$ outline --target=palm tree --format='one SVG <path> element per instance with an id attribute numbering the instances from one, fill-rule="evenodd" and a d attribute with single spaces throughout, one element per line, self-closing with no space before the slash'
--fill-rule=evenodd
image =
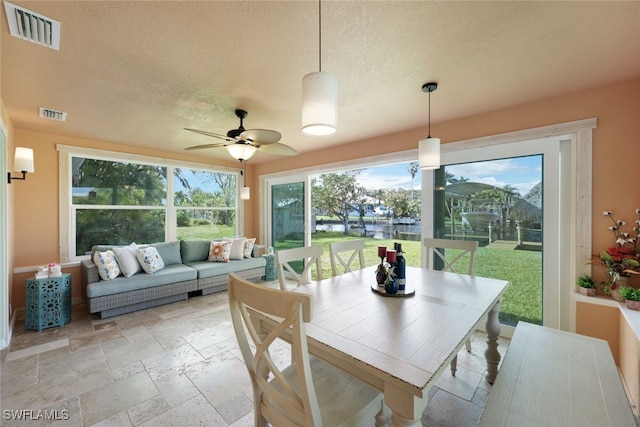
<path id="1" fill-rule="evenodd" d="M 411 193 L 411 200 L 415 199 L 414 198 L 414 179 L 419 169 L 419 163 L 417 162 L 411 162 L 409 166 L 408 170 L 411 175 L 412 180 Z"/>

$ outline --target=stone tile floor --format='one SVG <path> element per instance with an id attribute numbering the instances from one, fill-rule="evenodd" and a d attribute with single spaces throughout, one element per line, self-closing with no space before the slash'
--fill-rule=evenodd
<path id="1" fill-rule="evenodd" d="M 240 356 L 228 311 L 226 291 L 102 320 L 88 313 L 84 305 L 73 306 L 72 321 L 61 328 L 51 328 L 41 332 L 24 330 L 24 320 L 17 320 L 10 346 L 1 353 L 1 425 L 12 426 L 52 425 L 75 426 L 253 426 L 253 411 L 250 381 Z M 476 425 L 491 386 L 484 379 L 484 334 L 479 332 L 472 337 L 472 353 L 461 350 L 458 357 L 458 370 L 455 378 L 446 371 L 430 391 L 428 407 L 422 418 L 423 425 L 464 427 Z M 13 420 L 11 410 L 18 411 L 31 420 Z M 509 341 L 501 337 L 499 351 L 504 356 Z M 52 415 L 57 421 L 32 420 Z"/>

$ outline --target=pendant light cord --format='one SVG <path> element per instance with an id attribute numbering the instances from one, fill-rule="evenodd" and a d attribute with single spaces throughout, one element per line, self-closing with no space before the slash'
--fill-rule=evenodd
<path id="1" fill-rule="evenodd" d="M 428 100 L 429 98 L 428 105 L 428 119 L 429 125 L 428 134 L 428 138 L 431 138 L 430 131 L 430 103 L 431 89 L 429 92 Z"/>
<path id="2" fill-rule="evenodd" d="M 321 12 L 321 0 L 319 0 L 319 6 L 318 10 L 319 14 L 319 61 L 319 70 L 321 73 L 322 69 L 321 53 L 322 39 L 322 32 L 321 27 L 322 29 L 321 21 L 322 23 Z"/>

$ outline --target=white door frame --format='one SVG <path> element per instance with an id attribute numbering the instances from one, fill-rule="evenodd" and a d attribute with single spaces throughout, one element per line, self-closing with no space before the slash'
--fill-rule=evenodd
<path id="1" fill-rule="evenodd" d="M 3 272 L 0 278 L 0 349 L 4 349 L 9 345 L 11 337 L 10 321 L 11 311 L 11 305 L 9 299 L 9 285 L 11 282 L 9 279 L 9 264 L 8 245 L 9 223 L 7 196 L 8 191 L 7 184 L 4 177 L 10 169 L 9 164 L 9 158 L 11 157 L 7 151 L 8 143 L 7 144 L 8 132 L 4 121 L 0 118 L 0 172 L 2 177 L 3 183 L 0 189 L 0 220 L 3 230 L 0 237 L 0 271 Z"/>
<path id="2" fill-rule="evenodd" d="M 305 214 L 304 225 L 304 246 L 309 246 L 311 242 L 311 182 L 309 174 L 301 173 L 297 173 L 293 175 L 278 174 L 263 176 L 259 177 L 259 185 L 261 192 L 260 196 L 261 200 L 265 200 L 261 207 L 262 211 L 261 220 L 259 226 L 259 232 L 262 240 L 266 246 L 273 246 L 272 237 L 272 202 L 271 187 L 275 185 L 280 185 L 289 183 L 304 182 L 304 202 L 303 200 Z"/>
<path id="3" fill-rule="evenodd" d="M 591 232 L 592 190 L 591 177 L 592 155 L 592 131 L 597 125 L 597 120 L 593 118 L 470 140 L 449 143 L 442 146 L 442 165 L 452 161 L 458 156 L 468 157 L 473 153 L 480 158 L 497 158 L 513 149 L 521 149 L 520 155 L 525 155 L 525 147 L 529 146 L 530 152 L 541 151 L 546 144 L 556 145 L 558 157 L 553 171 L 548 174 L 546 170 L 544 180 L 560 183 L 556 188 L 544 188 L 556 202 L 555 212 L 545 212 L 545 228 L 555 228 L 559 240 L 553 249 L 558 260 L 562 256 L 562 262 L 558 262 L 557 272 L 552 270 L 545 279 L 554 281 L 558 285 L 545 290 L 543 311 L 544 315 L 543 323 L 548 326 L 565 330 L 575 331 L 575 307 L 570 301 L 576 277 L 587 270 L 586 262 L 591 256 Z M 422 203 L 423 220 L 421 233 L 425 237 L 433 236 L 433 211 L 432 192 L 423 192 Z M 422 189 L 433 188 L 433 173 L 422 173 Z"/>

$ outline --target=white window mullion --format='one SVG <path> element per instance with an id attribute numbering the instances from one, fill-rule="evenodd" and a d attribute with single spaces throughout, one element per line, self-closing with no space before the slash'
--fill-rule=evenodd
<path id="1" fill-rule="evenodd" d="M 165 219 L 166 223 L 165 232 L 165 241 L 173 241 L 177 239 L 177 213 L 176 208 L 174 205 L 174 182 L 173 177 L 175 168 L 172 166 L 167 166 L 166 171 L 167 171 L 166 182 L 166 207 L 165 205 L 166 212 Z"/>

